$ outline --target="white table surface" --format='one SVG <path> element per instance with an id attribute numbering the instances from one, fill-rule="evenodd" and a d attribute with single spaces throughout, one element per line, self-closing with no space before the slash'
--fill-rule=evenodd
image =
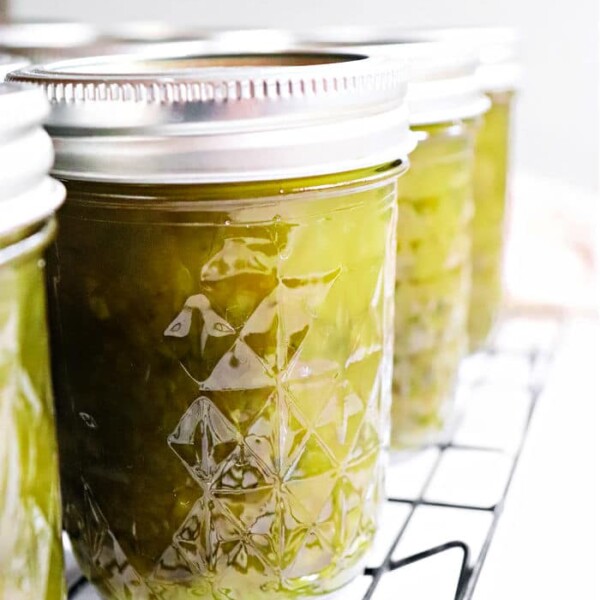
<path id="1" fill-rule="evenodd" d="M 598 387 L 598 322 L 592 319 L 582 318 L 574 321 L 569 328 L 537 408 L 513 483 L 474 596 L 474 600 L 592 600 L 600 597 L 597 580 L 600 560 L 598 554 L 598 461 L 598 403 L 600 399 Z"/>

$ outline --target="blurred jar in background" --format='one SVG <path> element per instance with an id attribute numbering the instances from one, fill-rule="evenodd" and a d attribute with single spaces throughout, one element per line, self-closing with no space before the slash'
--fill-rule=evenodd
<path id="1" fill-rule="evenodd" d="M 399 185 L 398 246 L 396 276 L 396 329 L 392 417 L 392 447 L 399 449 L 436 443 L 451 420 L 455 385 L 459 365 L 468 348 L 468 321 L 472 274 L 472 230 L 474 182 L 474 145 L 482 114 L 489 108 L 489 102 L 480 91 L 475 76 L 475 63 L 472 57 L 451 43 L 409 42 L 402 45 L 388 47 L 387 51 L 407 55 L 410 64 L 409 103 L 411 128 L 422 136 L 419 144 L 412 156 L 410 172 Z"/>
<path id="2" fill-rule="evenodd" d="M 0 83 L 4 81 L 6 75 L 12 71 L 22 68 L 28 65 L 29 61 L 25 58 L 12 55 L 0 54 Z"/>
<path id="3" fill-rule="evenodd" d="M 405 70 L 394 61 L 349 54 L 295 53 L 203 58 L 199 56 L 79 61 L 25 71 L 11 77 L 45 86 L 55 108 L 47 124 L 58 151 L 54 173 L 66 183 L 68 194 L 51 263 L 53 342 L 65 524 L 82 569 L 105 598 L 223 598 L 245 600 L 305 597 L 337 589 L 362 571 L 383 498 L 384 447 L 388 441 L 391 386 L 397 179 L 407 168 L 407 153 L 416 145 L 408 127 Z"/>
<path id="4" fill-rule="evenodd" d="M 475 76 L 475 64 L 471 56 L 450 43 L 408 42 L 386 45 L 385 52 L 406 57 L 410 64 L 409 87 L 409 105 L 411 128 L 420 134 L 420 143 L 411 158 L 411 170 L 399 184 L 399 209 L 397 243 L 395 341 L 392 416 L 392 448 L 399 449 L 435 443 L 452 415 L 454 390 L 459 364 L 466 352 L 468 341 L 467 327 L 471 286 L 471 233 L 473 210 L 474 143 L 481 116 L 489 106 L 489 101 L 480 93 Z"/>
<path id="5" fill-rule="evenodd" d="M 61 600 L 65 595 L 61 539 L 60 501 L 54 415 L 51 392 L 46 317 L 43 255 L 55 232 L 54 211 L 64 200 L 64 187 L 46 176 L 53 159 L 51 141 L 40 125 L 49 110 L 42 91 L 0 84 L 0 259 L 0 598 L 8 600 Z"/>
<path id="6" fill-rule="evenodd" d="M 491 109 L 484 115 L 476 144 L 475 193 L 475 211 L 473 223 L 473 279 L 469 320 L 470 350 L 476 350 L 484 344 L 496 323 L 502 305 L 503 291 L 502 268 L 505 251 L 507 195 L 511 141 L 510 129 L 515 93 L 521 78 L 521 68 L 519 64 L 519 38 L 515 30 L 508 28 L 453 28 L 436 30 L 425 30 L 421 33 L 429 38 L 450 41 L 461 44 L 475 54 L 478 59 L 477 75 L 481 88 L 491 100 Z"/>
<path id="7" fill-rule="evenodd" d="M 90 24 L 73 22 L 49 21 L 19 21 L 8 23 L 0 23 L 0 53 L 4 53 L 28 58 L 33 62 L 41 62 L 85 55 L 90 53 L 99 42 L 99 32 Z"/>
<path id="8" fill-rule="evenodd" d="M 0 24 L 0 53 L 29 59 L 32 63 L 43 63 L 56 60 L 148 52 L 155 48 L 159 53 L 167 51 L 171 47 L 180 51 L 188 44 L 198 49 L 201 42 L 210 40 L 217 30 L 197 28 L 185 29 L 177 28 L 161 22 L 131 21 L 102 26 L 84 22 L 23 20 Z M 0 61 L 0 74 L 4 69 Z M 211 44 L 211 49 L 217 49 L 215 45 Z"/>
<path id="9" fill-rule="evenodd" d="M 479 58 L 478 77 L 482 88 L 491 100 L 491 107 L 484 117 L 476 145 L 475 195 L 475 213 L 473 225 L 473 281 L 469 322 L 470 350 L 476 350 L 483 345 L 491 332 L 500 312 L 503 296 L 502 270 L 505 252 L 506 220 L 509 180 L 509 155 L 511 147 L 511 119 L 516 89 L 520 79 L 520 68 L 518 64 L 518 38 L 513 30 L 499 29 L 479 30 L 478 54 Z"/>

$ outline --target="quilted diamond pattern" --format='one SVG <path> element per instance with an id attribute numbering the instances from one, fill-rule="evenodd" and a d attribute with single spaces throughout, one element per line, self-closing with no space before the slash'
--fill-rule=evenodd
<path id="1" fill-rule="evenodd" d="M 71 204 L 76 217 L 62 224 L 59 245 L 62 275 L 56 286 L 67 343 L 61 350 L 75 367 L 59 375 L 63 411 L 72 417 L 61 437 L 69 514 L 65 523 L 85 571 L 108 598 L 143 599 L 279 600 L 318 595 L 338 588 L 357 574 L 373 537 L 381 498 L 382 460 L 391 391 L 396 195 L 396 183 L 389 180 L 350 191 L 346 188 L 254 202 L 231 200 L 232 210 L 202 213 L 202 202 L 193 202 L 193 219 L 183 211 L 167 223 L 169 213 L 115 215 L 115 221 L 90 221 L 88 209 Z M 105 261 L 83 268 L 102 248 Z M 78 413 L 91 414 L 97 427 L 91 430 Z M 89 501 L 82 501 L 82 486 L 87 486 Z"/>
<path id="2" fill-rule="evenodd" d="M 170 446 L 204 493 L 184 520 L 164 556 L 175 562 L 177 555 L 199 573 L 210 574 L 217 592 L 232 570 L 252 575 L 259 587 L 293 591 L 303 581 L 324 572 L 334 573 L 360 557 L 374 532 L 381 442 L 380 379 L 384 361 L 382 331 L 382 271 L 371 279 L 370 306 L 344 335 L 353 340 L 345 345 L 352 353 L 341 356 L 314 353 L 314 348 L 328 340 L 329 322 L 320 327 L 320 309 L 341 274 L 339 269 L 304 278 L 280 278 L 238 328 L 197 297 L 189 298 L 185 307 L 212 315 L 201 334 L 207 345 L 210 337 L 231 335 L 230 344 L 207 377 L 197 383 L 202 394 L 190 406 L 169 438 Z M 231 274 L 229 268 L 206 267 L 213 284 Z M 189 545 L 192 553 L 203 556 L 199 561 L 185 556 Z M 197 540 L 203 527 L 205 544 L 201 546 Z M 198 534 L 189 541 L 190 531 Z M 267 263 L 257 259 L 253 264 Z"/>

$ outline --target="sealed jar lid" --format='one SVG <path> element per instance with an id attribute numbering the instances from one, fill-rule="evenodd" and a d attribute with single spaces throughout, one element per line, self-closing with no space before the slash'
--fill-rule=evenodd
<path id="1" fill-rule="evenodd" d="M 193 26 L 187 27 L 177 26 L 160 21 L 127 21 L 99 27 L 103 42 L 109 48 L 122 48 L 124 53 L 130 52 L 130 48 L 143 49 L 155 44 L 175 44 L 183 42 L 206 42 L 212 53 L 267 52 L 282 52 L 289 46 L 290 33 L 286 31 L 266 28 L 262 29 L 251 28 L 241 29 L 233 29 L 221 27 L 203 27 Z"/>
<path id="2" fill-rule="evenodd" d="M 242 43 L 248 48 L 260 43 L 264 47 L 280 46 L 334 48 L 342 50 L 388 56 L 406 61 L 409 68 L 408 101 L 411 125 L 425 125 L 475 117 L 485 112 L 489 107 L 489 101 L 483 93 L 476 76 L 477 58 L 472 49 L 453 41 L 430 41 L 420 37 L 407 35 L 403 30 L 388 28 L 374 29 L 355 26 L 343 27 L 324 27 L 307 31 L 287 32 L 278 30 L 268 31 L 263 30 L 220 33 L 214 33 L 215 44 L 231 46 Z"/>
<path id="3" fill-rule="evenodd" d="M 103 39 L 116 44 L 140 44 L 167 43 L 181 41 L 200 41 L 210 39 L 213 28 L 191 27 L 180 27 L 161 21 L 123 21 L 98 27 Z"/>
<path id="4" fill-rule="evenodd" d="M 519 87 L 522 77 L 522 67 L 520 63 L 520 51 L 521 41 L 517 30 L 509 27 L 464 27 L 460 28 L 420 29 L 405 31 L 404 35 L 409 38 L 425 41 L 439 41 L 462 45 L 468 51 L 474 54 L 478 60 L 477 76 L 483 90 L 490 92 L 498 92 L 514 90 Z"/>
<path id="5" fill-rule="evenodd" d="M 403 57 L 409 63 L 409 86 L 408 99 L 411 125 L 426 125 L 476 117 L 489 110 L 490 102 L 483 92 L 477 77 L 477 64 L 474 55 L 453 43 L 439 42 L 407 42 L 377 45 L 378 51 L 387 53 L 392 56 Z"/>
<path id="6" fill-rule="evenodd" d="M 29 65 L 30 61 L 24 57 L 17 56 L 5 54 L 0 54 L 0 82 L 4 81 L 6 75 L 12 71 L 20 69 L 25 67 Z"/>
<path id="7" fill-rule="evenodd" d="M 393 37 L 408 42 L 440 42 L 449 43 L 456 47 L 462 48 L 463 53 L 470 53 L 477 60 L 477 77 L 481 88 L 487 92 L 499 92 L 513 90 L 519 86 L 522 76 L 522 68 L 520 62 L 520 37 L 515 29 L 508 27 L 449 27 L 437 29 L 388 29 L 381 32 L 381 36 Z M 323 35 L 326 29 L 320 32 L 319 36 Z"/>
<path id="8" fill-rule="evenodd" d="M 160 43 L 163 52 L 169 51 L 169 43 L 173 44 L 174 48 L 184 47 L 183 42 L 196 42 L 210 38 L 207 30 L 183 30 L 158 22 L 126 22 L 104 27 L 98 27 L 91 24 L 78 22 L 46 22 L 24 21 L 7 24 L 0 24 L 0 53 L 5 52 L 10 54 L 29 58 L 33 63 L 37 63 L 94 56 L 139 53 Z"/>
<path id="9" fill-rule="evenodd" d="M 42 127 L 42 122 L 49 113 L 48 103 L 41 91 L 33 88 L 9 84 L 0 84 L 0 175 L 0 235 L 37 223 L 52 214 L 62 202 L 64 195 L 62 186 L 47 176 L 54 158 L 51 140 Z"/>
<path id="10" fill-rule="evenodd" d="M 405 159 L 417 142 L 409 130 L 406 100 L 406 66 L 386 57 L 374 57 L 361 54 L 318 52 L 263 53 L 213 56 L 189 53 L 174 56 L 157 54 L 113 56 L 62 62 L 11 73 L 10 79 L 42 86 L 53 107 L 46 124 L 54 140 L 57 157 L 53 173 L 62 178 L 101 181 L 195 183 L 273 180 L 341 172 Z"/>
<path id="11" fill-rule="evenodd" d="M 84 23 L 55 21 L 51 22 L 22 21 L 18 22 L 0 24 L 0 52 L 27 57 L 34 62 L 41 62 L 85 55 L 98 42 L 99 34 L 93 26 Z"/>

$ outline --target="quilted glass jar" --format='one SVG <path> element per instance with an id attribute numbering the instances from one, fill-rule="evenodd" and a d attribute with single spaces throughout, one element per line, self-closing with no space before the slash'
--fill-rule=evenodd
<path id="1" fill-rule="evenodd" d="M 392 447 L 399 449 L 434 442 L 450 418 L 457 368 L 468 347 L 467 325 L 471 284 L 471 229 L 473 213 L 473 182 L 474 142 L 478 123 L 472 119 L 414 127 L 423 136 L 411 158 L 411 169 L 399 184 L 399 212 L 397 238 L 395 341 L 392 417 Z"/>
<path id="2" fill-rule="evenodd" d="M 510 91 L 488 92 L 491 103 L 491 107 L 484 117 L 476 142 L 475 192 L 476 208 L 473 223 L 473 278 L 469 319 L 469 333 L 471 350 L 476 350 L 485 343 L 497 320 L 502 303 L 502 269 L 504 249 L 510 140 L 510 124 L 514 92 Z"/>
<path id="3" fill-rule="evenodd" d="M 482 94 L 475 76 L 476 64 L 470 53 L 451 43 L 431 42 L 407 42 L 390 51 L 408 54 L 410 63 L 409 100 L 411 126 L 422 138 L 411 159 L 411 170 L 399 184 L 399 210 L 397 246 L 395 336 L 392 419 L 392 447 L 396 449 L 421 446 L 437 442 L 452 420 L 455 383 L 460 363 L 468 348 L 468 323 L 472 267 L 472 221 L 474 209 L 474 143 L 481 116 L 489 108 L 489 100 Z"/>
<path id="4" fill-rule="evenodd" d="M 81 567 L 105 598 L 134 598 L 258 600 L 312 596 L 341 587 L 360 572 L 376 528 L 382 498 L 383 451 L 388 435 L 392 359 L 393 303 L 397 178 L 406 168 L 406 152 L 413 148 L 404 105 L 405 74 L 394 62 L 320 54 L 203 58 L 188 57 L 119 65 L 117 74 L 127 70 L 127 83 L 149 81 L 154 87 L 181 94 L 177 102 L 133 100 L 95 99 L 95 109 L 127 114 L 127 126 L 139 119 L 139 130 L 125 142 L 106 132 L 107 157 L 97 143 L 104 132 L 96 130 L 89 141 L 92 160 L 77 162 L 88 136 L 60 130 L 68 115 L 86 102 L 56 103 L 49 125 L 58 150 L 56 172 L 67 185 L 67 203 L 59 215 L 60 230 L 50 263 L 54 361 L 66 529 Z M 78 73 L 89 90 L 99 70 L 109 80 L 114 63 L 83 63 L 57 67 L 66 80 Z M 24 80 L 43 82 L 54 74 L 52 68 L 21 75 Z M 115 149 L 132 150 L 117 167 L 109 162 Z M 351 109 L 344 116 L 330 110 L 337 104 Z M 339 83 L 350 74 L 356 77 L 352 87 Z M 312 96 L 306 88 L 315 85 L 322 90 Z"/>
<path id="5" fill-rule="evenodd" d="M 516 29 L 501 27 L 468 27 L 464 28 L 434 29 L 418 32 L 421 37 L 460 44 L 477 58 L 477 78 L 479 85 L 491 102 L 491 108 L 482 117 L 475 148 L 474 200 L 475 208 L 472 226 L 472 283 L 469 319 L 470 350 L 474 351 L 483 346 L 492 331 L 501 311 L 503 292 L 502 272 L 506 232 L 505 222 L 508 204 L 509 172 L 511 137 L 511 121 L 515 98 L 520 85 L 521 76 L 520 53 L 520 38 Z"/>
<path id="6" fill-rule="evenodd" d="M 43 259 L 46 248 L 54 234 L 55 226 L 52 214 L 65 197 L 62 186 L 46 177 L 52 158 L 51 142 L 41 128 L 41 121 L 48 108 L 42 93 L 0 84 L 0 157 L 6 170 L 0 173 L 0 598 L 8 600 L 62 600 L 65 594 L 61 537 L 58 465 L 53 404 L 51 391 Z"/>

